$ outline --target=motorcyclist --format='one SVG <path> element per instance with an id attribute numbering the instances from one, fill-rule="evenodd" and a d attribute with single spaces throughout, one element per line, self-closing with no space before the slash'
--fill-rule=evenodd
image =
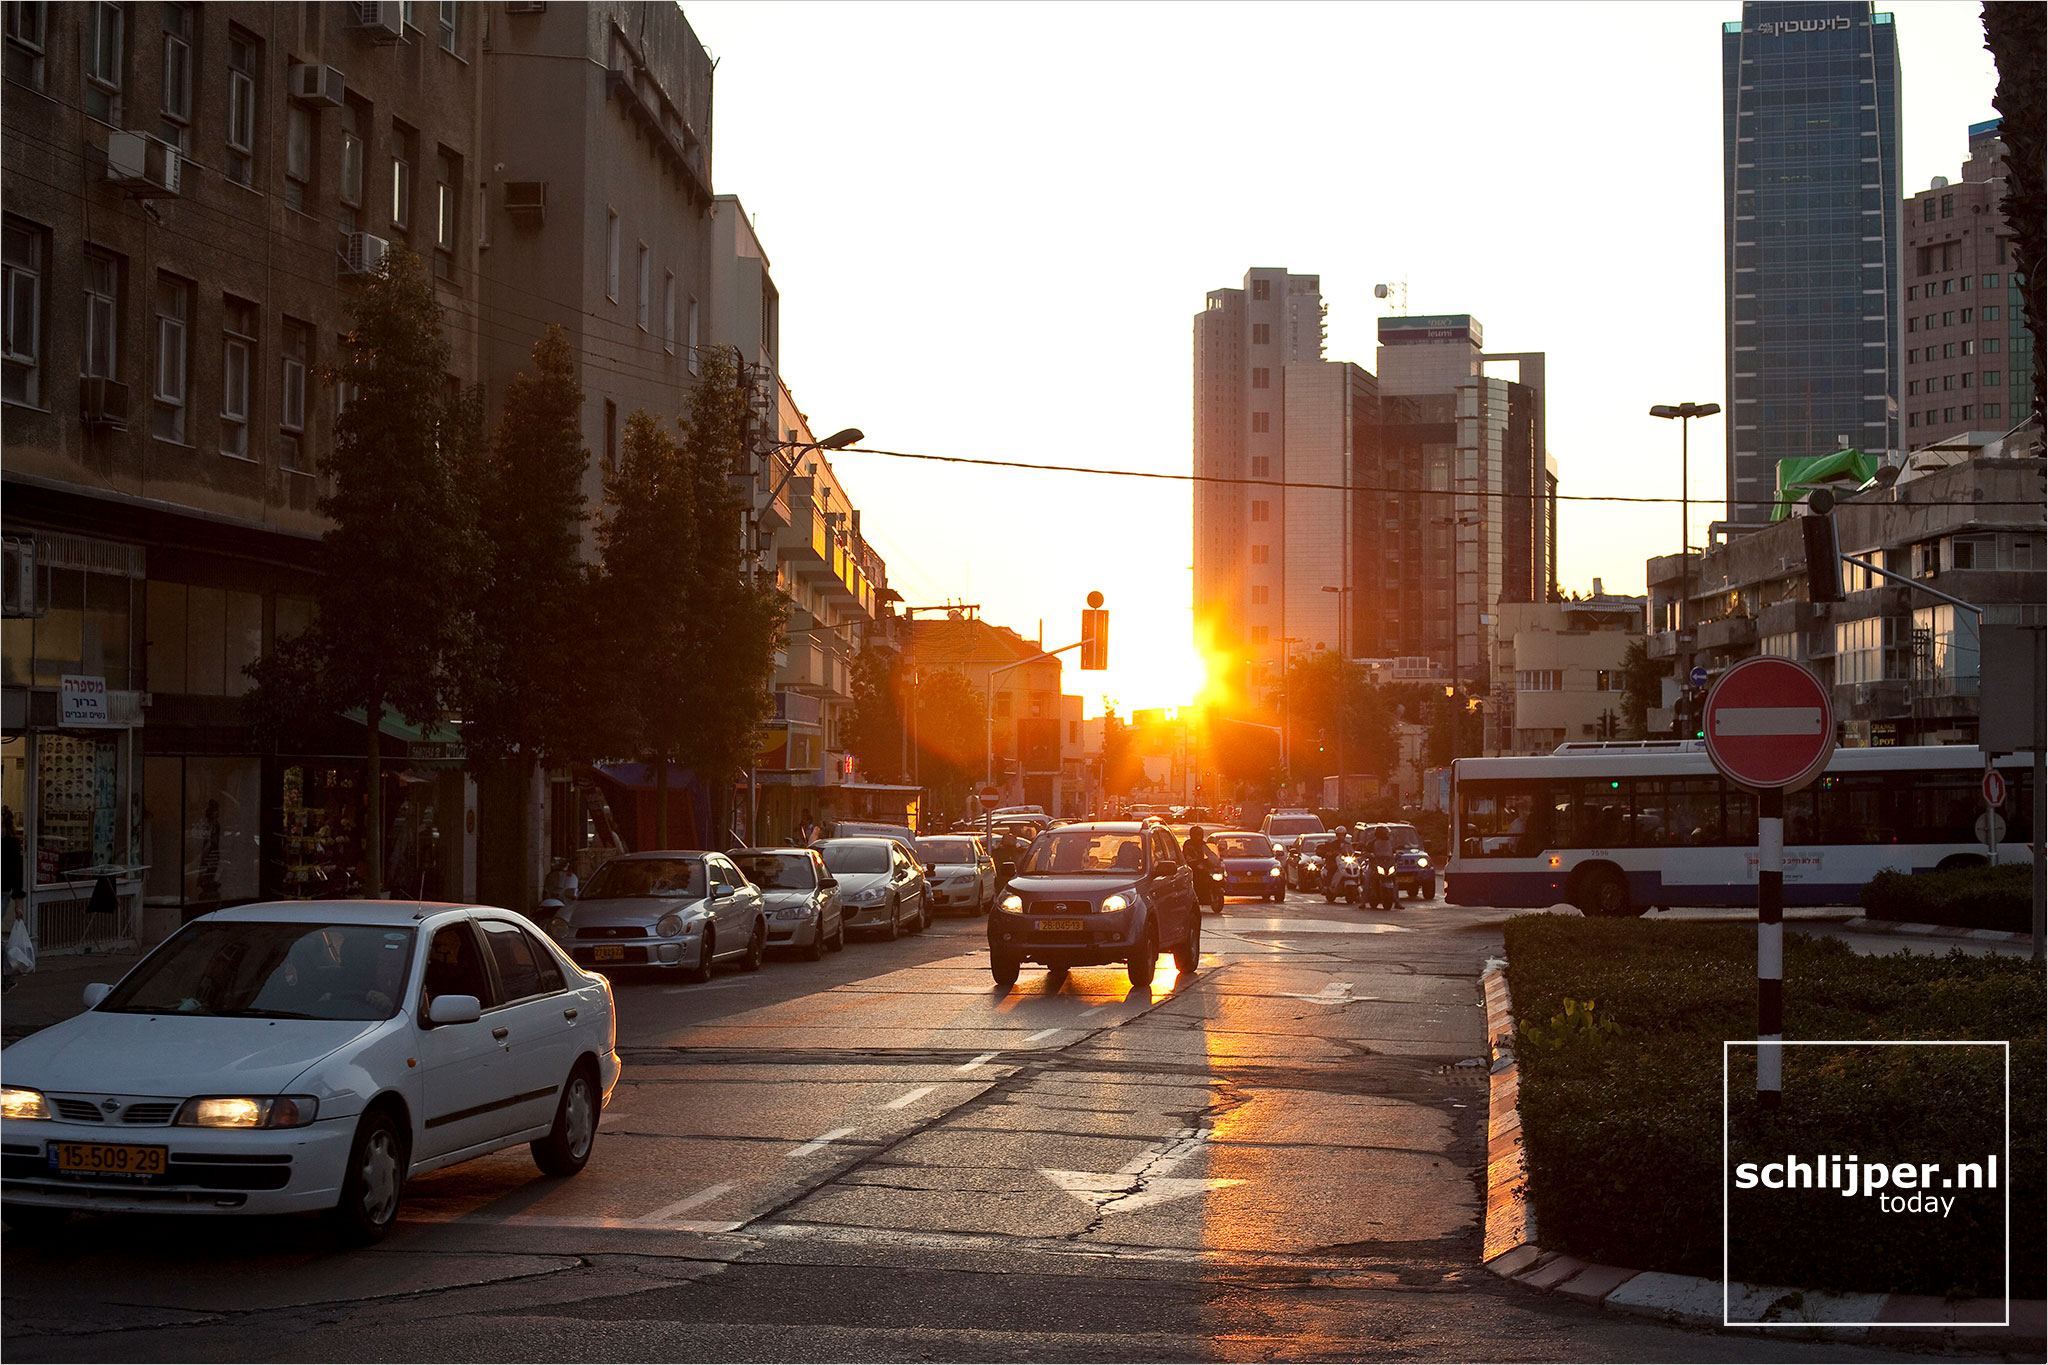
<path id="1" fill-rule="evenodd" d="M 1007 888 L 1015 872 L 1016 865 L 1024 849 L 1022 841 L 1018 839 L 1013 827 L 1005 826 L 995 844 L 992 853 L 996 868 L 999 893 Z"/>
<path id="2" fill-rule="evenodd" d="M 1354 851 L 1351 829 L 1340 826 L 1336 831 L 1334 840 L 1324 851 L 1323 878 L 1326 892 L 1343 873 L 1343 859 Z"/>
<path id="3" fill-rule="evenodd" d="M 1395 865 L 1396 852 L 1391 829 L 1385 825 L 1379 825 L 1372 831 L 1369 850 L 1369 856 L 1374 882 L 1375 900 L 1379 898 L 1381 891 L 1379 883 L 1382 874 L 1380 869 L 1387 869 L 1385 876 L 1389 882 L 1394 882 L 1398 875 Z M 1390 904 L 1398 898 L 1398 884 L 1384 887 L 1386 901 Z"/>
<path id="4" fill-rule="evenodd" d="M 1199 901 L 1217 913 L 1222 913 L 1224 899 L 1221 880 L 1215 874 L 1222 870 L 1222 860 L 1213 846 L 1207 842 L 1205 831 L 1201 826 L 1194 826 L 1183 849 L 1186 862 L 1193 874 Z"/>

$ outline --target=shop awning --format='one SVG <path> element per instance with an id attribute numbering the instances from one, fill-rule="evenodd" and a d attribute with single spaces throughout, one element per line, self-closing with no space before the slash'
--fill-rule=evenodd
<path id="1" fill-rule="evenodd" d="M 914 785 L 890 784 L 863 782 L 845 782 L 830 785 L 826 790 L 835 789 L 854 792 L 888 793 L 906 795 L 915 795 L 921 792 L 921 788 Z"/>
<path id="2" fill-rule="evenodd" d="M 393 711 L 386 709 L 383 714 L 379 728 L 382 735 L 405 746 L 405 756 L 412 758 L 463 758 L 465 754 L 460 731 L 454 727 L 435 723 L 424 726 L 415 726 Z M 366 725 L 366 709 L 358 707 L 341 712 L 343 718 L 358 726 Z"/>
<path id="3" fill-rule="evenodd" d="M 595 764 L 595 771 L 617 785 L 636 790 L 653 790 L 656 785 L 657 768 L 651 763 L 633 761 Z M 671 790 L 678 791 L 696 783 L 695 772 L 671 762 L 668 766 L 668 785 Z"/>

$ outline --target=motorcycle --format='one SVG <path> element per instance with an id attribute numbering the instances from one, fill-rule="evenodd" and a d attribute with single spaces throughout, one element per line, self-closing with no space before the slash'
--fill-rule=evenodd
<path id="1" fill-rule="evenodd" d="M 1392 855 L 1388 855 L 1383 859 L 1378 857 L 1372 858 L 1371 869 L 1370 902 L 1375 909 L 1391 910 L 1395 908 L 1399 896 L 1397 859 Z"/>
<path id="2" fill-rule="evenodd" d="M 1357 854 L 1346 853 L 1326 860 L 1323 889 L 1327 903 L 1335 902 L 1340 897 L 1348 903 L 1356 903 L 1360 895 L 1361 866 Z"/>
<path id="3" fill-rule="evenodd" d="M 1202 866 L 1196 869 L 1198 901 L 1209 911 L 1218 914 L 1223 913 L 1225 898 L 1223 887 L 1224 873 L 1220 867 Z"/>

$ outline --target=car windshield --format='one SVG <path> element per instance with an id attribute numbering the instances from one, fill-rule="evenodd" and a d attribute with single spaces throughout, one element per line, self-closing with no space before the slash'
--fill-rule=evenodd
<path id="1" fill-rule="evenodd" d="M 916 846 L 920 859 L 929 864 L 968 864 L 977 862 L 976 852 L 973 841 L 963 838 L 928 838 L 919 840 Z"/>
<path id="2" fill-rule="evenodd" d="M 1225 835 L 1214 838 L 1213 843 L 1219 856 L 1226 858 L 1271 858 L 1273 853 L 1271 841 L 1261 836 L 1245 835 Z"/>
<path id="3" fill-rule="evenodd" d="M 697 859 L 615 858 L 602 866 L 581 893 L 583 899 L 601 899 L 663 897 L 702 897 L 705 893 L 705 875 L 703 862 Z"/>
<path id="4" fill-rule="evenodd" d="M 1131 833 L 1061 829 L 1047 833 L 1034 843 L 1018 871 L 1023 875 L 1034 875 L 1143 873 L 1145 861 L 1142 835 Z"/>
<path id="5" fill-rule="evenodd" d="M 1381 827 L 1387 831 L 1394 846 L 1401 849 L 1416 848 L 1422 847 L 1422 841 L 1417 831 L 1413 826 L 1401 824 L 1394 824 Z M 1378 837 L 1378 828 L 1367 832 L 1368 840 Z"/>
<path id="6" fill-rule="evenodd" d="M 890 871 L 890 859 L 887 845 L 877 842 L 828 842 L 818 846 L 828 870 L 834 874 L 883 874 Z"/>
<path id="7" fill-rule="evenodd" d="M 811 890 L 816 886 L 815 864 L 807 854 L 756 853 L 735 855 L 734 862 L 752 883 L 764 890 L 785 889 Z"/>
<path id="8" fill-rule="evenodd" d="M 1303 836 L 1299 842 L 1298 846 L 1304 854 L 1315 854 L 1335 841 L 1335 836 L 1328 834 L 1319 835 Z"/>
<path id="9" fill-rule="evenodd" d="M 1271 836 L 1281 836 L 1320 831 L 1321 822 L 1319 818 L 1314 816 L 1269 816 L 1266 825 L 1266 832 Z"/>
<path id="10" fill-rule="evenodd" d="M 97 1008 L 123 1013 L 332 1020 L 373 1020 L 391 1017 L 404 997 L 415 935 L 412 929 L 373 925 L 214 921 L 189 924 L 118 984 Z"/>

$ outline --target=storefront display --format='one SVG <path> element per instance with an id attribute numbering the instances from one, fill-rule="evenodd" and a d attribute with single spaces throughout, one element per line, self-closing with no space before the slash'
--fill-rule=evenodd
<path id="1" fill-rule="evenodd" d="M 51 733 L 41 736 L 36 871 L 38 882 L 56 881 L 91 868 L 111 866 L 117 862 L 117 833 L 120 821 L 120 742 L 117 737 Z"/>
<path id="2" fill-rule="evenodd" d="M 279 835 L 281 894 L 294 898 L 307 899 L 360 894 L 362 881 L 361 827 L 366 804 L 358 767 L 290 763 L 283 769 Z"/>

